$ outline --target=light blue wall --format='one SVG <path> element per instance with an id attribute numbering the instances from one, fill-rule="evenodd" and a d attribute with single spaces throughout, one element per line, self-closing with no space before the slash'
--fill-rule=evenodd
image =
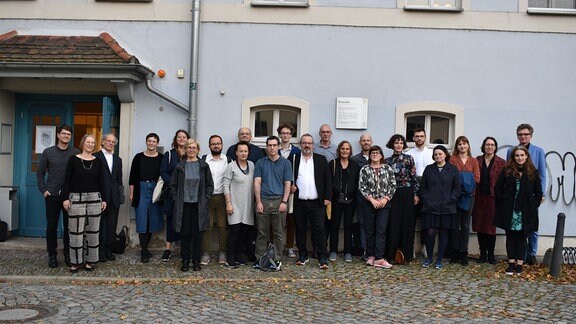
<path id="1" fill-rule="evenodd" d="M 199 126 L 199 134 L 204 137 L 213 131 L 215 124 L 240 125 L 241 103 L 244 98 L 279 95 L 299 97 L 311 103 L 310 131 L 315 135 L 319 126 L 324 123 L 335 124 L 335 98 L 340 96 L 365 97 L 369 100 L 369 130 L 377 144 L 383 145 L 395 131 L 395 106 L 416 101 L 440 101 L 464 107 L 465 134 L 471 139 L 474 156 L 480 154 L 479 146 L 486 135 L 496 136 L 501 146 L 516 144 L 515 128 L 519 123 L 530 122 L 536 130 L 533 142 L 548 151 L 575 152 L 576 132 L 563 132 L 559 141 L 559 130 L 569 130 L 576 119 L 576 93 L 565 86 L 576 84 L 576 63 L 572 60 L 576 49 L 575 36 L 550 34 L 387 28 L 358 28 L 306 26 L 203 24 L 202 28 L 200 113 L 203 124 Z M 575 211 L 574 204 L 554 203 L 548 198 L 542 208 L 541 228 L 543 233 L 554 234 L 556 214 L 561 211 Z M 348 139 L 356 143 L 362 131 L 335 130 L 334 140 Z M 226 142 L 234 140 L 236 127 L 222 127 Z M 548 177 L 549 183 L 556 183 L 556 178 L 564 174 L 556 167 Z M 567 232 L 576 235 L 576 221 L 568 218 Z M 565 173 L 567 181 L 574 181 L 574 174 Z M 223 87 L 227 94 L 222 98 L 217 91 Z M 568 188 L 565 192 L 571 197 L 573 192 Z"/>
<path id="2" fill-rule="evenodd" d="M 476 11 L 483 11 L 504 12 L 518 12 L 518 0 L 471 0 L 471 10 Z"/>

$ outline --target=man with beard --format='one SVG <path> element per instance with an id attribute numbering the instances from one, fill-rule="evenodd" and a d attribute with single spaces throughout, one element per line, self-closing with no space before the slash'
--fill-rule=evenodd
<path id="1" fill-rule="evenodd" d="M 212 135 L 209 139 L 209 144 L 210 154 L 206 154 L 201 158 L 209 165 L 214 185 L 214 191 L 208 203 L 209 218 L 209 226 L 203 235 L 203 240 L 202 249 L 204 252 L 200 262 L 201 265 L 206 265 L 210 263 L 210 255 L 212 239 L 212 230 L 216 224 L 218 239 L 218 250 L 219 254 L 218 261 L 219 264 L 226 264 L 227 234 L 227 218 L 224 194 L 224 185 L 223 180 L 228 164 L 231 160 L 222 154 L 223 141 L 219 135 Z"/>
<path id="2" fill-rule="evenodd" d="M 63 125 L 56 130 L 57 140 L 57 144 L 48 148 L 43 151 L 39 161 L 37 172 L 37 183 L 39 191 L 42 193 L 45 199 L 47 225 L 46 230 L 46 239 L 49 258 L 48 267 L 53 268 L 58 267 L 57 256 L 57 232 L 60 212 L 62 212 L 63 216 L 63 243 L 64 247 L 63 251 L 65 262 L 69 267 L 70 263 L 69 235 L 68 226 L 68 213 L 63 208 L 63 201 L 69 198 L 61 196 L 68 162 L 71 156 L 79 154 L 79 150 L 70 145 L 72 138 L 72 128 L 68 125 Z M 46 173 L 48 176 L 46 180 Z"/>
<path id="3" fill-rule="evenodd" d="M 358 241 L 357 236 L 359 238 L 361 250 L 362 258 L 365 262 L 367 258 L 365 254 L 366 248 L 366 238 L 364 222 L 364 209 L 359 207 L 356 211 L 357 227 L 355 225 L 353 231 L 355 246 L 358 246 Z M 357 163 L 360 170 L 369 160 L 369 151 L 373 144 L 372 136 L 368 133 L 364 133 L 360 136 L 359 143 L 362 151 L 350 158 Z M 361 201 L 365 199 L 360 192 L 358 192 L 356 198 L 357 201 Z"/>
<path id="4" fill-rule="evenodd" d="M 416 128 L 413 132 L 413 140 L 416 146 L 405 153 L 413 157 L 416 169 L 416 177 L 419 182 L 421 181 L 422 175 L 427 165 L 434 163 L 433 157 L 432 156 L 434 151 L 426 146 L 426 131 L 422 128 Z M 415 208 L 415 229 L 421 227 L 421 214 L 422 204 L 420 201 Z M 421 250 L 424 257 L 426 258 L 427 256 L 425 245 L 425 237 L 423 231 L 420 230 L 420 241 L 422 246 Z M 413 237 L 411 241 L 415 241 Z M 416 193 L 417 197 L 418 193 Z"/>
<path id="5" fill-rule="evenodd" d="M 295 204 L 297 245 L 299 252 L 299 257 L 296 264 L 303 266 L 308 262 L 307 247 L 307 223 L 310 222 L 313 245 L 317 256 L 320 269 L 328 269 L 326 243 L 326 235 L 324 223 L 325 214 L 325 207 L 331 204 L 332 184 L 332 176 L 325 157 L 319 154 L 313 153 L 314 143 L 312 135 L 308 134 L 303 134 L 300 140 L 301 154 L 296 154 L 294 163 L 295 177 L 291 190 L 295 195 L 296 200 Z"/>

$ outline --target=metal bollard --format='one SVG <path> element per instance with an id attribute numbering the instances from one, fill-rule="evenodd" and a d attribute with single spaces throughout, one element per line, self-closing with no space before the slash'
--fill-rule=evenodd
<path id="1" fill-rule="evenodd" d="M 564 235 L 565 219 L 566 217 L 564 213 L 559 213 L 557 217 L 557 224 L 555 236 L 555 240 L 553 249 L 551 265 L 550 270 L 551 275 L 557 278 L 561 275 L 562 263 L 563 236 Z"/>

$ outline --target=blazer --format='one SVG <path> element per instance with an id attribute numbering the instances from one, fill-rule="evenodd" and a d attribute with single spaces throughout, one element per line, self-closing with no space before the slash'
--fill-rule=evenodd
<path id="1" fill-rule="evenodd" d="M 456 209 L 459 198 L 461 194 L 461 182 L 460 173 L 455 166 L 447 162 L 444 166 L 442 172 L 439 171 L 436 163 L 428 165 L 425 169 L 421 180 L 420 193 L 420 197 L 423 203 L 422 213 L 439 214 L 456 214 Z"/>
<path id="2" fill-rule="evenodd" d="M 504 169 L 500 175 L 494 188 L 496 196 L 496 212 L 494 222 L 495 226 L 508 231 L 511 227 L 512 215 L 514 210 L 522 212 L 522 230 L 525 234 L 537 231 L 539 226 L 538 213 L 538 208 L 541 202 L 543 194 L 538 172 L 531 181 L 524 173 L 520 179 L 520 189 L 516 196 L 516 179 L 511 175 L 507 175 Z"/>
<path id="3" fill-rule="evenodd" d="M 329 168 L 328 163 L 325 157 L 314 152 L 312 157 L 314 165 L 314 178 L 317 191 L 318 195 L 318 200 L 322 207 L 324 205 L 324 200 L 332 200 L 332 175 Z M 293 170 L 294 176 L 294 185 L 298 177 L 298 172 L 302 153 L 295 154 Z M 295 197 L 298 198 L 299 194 L 299 189 L 297 189 L 295 193 Z M 298 201 L 296 199 L 296 204 Z"/>
<path id="4" fill-rule="evenodd" d="M 210 221 L 209 222 L 208 202 L 213 193 L 214 187 L 212 176 L 209 165 L 204 161 L 200 159 L 198 160 L 200 167 L 200 179 L 198 193 L 198 212 L 199 232 L 208 229 Z M 171 176 L 171 180 L 169 186 L 171 196 L 174 202 L 173 227 L 175 232 L 180 233 L 181 231 L 183 217 L 188 217 L 183 215 L 184 197 L 185 169 L 186 160 L 183 160 L 179 162 Z"/>
<path id="5" fill-rule="evenodd" d="M 100 151 L 93 154 L 96 158 L 101 160 L 104 169 L 102 173 L 106 190 L 103 194 L 106 199 L 107 203 L 113 207 L 118 208 L 124 203 L 124 192 L 122 177 L 122 159 L 117 155 L 113 153 L 112 171 L 110 171 L 110 168 L 103 152 Z"/>

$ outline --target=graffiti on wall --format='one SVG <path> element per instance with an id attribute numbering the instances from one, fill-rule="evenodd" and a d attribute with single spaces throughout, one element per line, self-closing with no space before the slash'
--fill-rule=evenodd
<path id="1" fill-rule="evenodd" d="M 555 151 L 550 151 L 546 153 L 547 177 L 549 181 L 547 185 L 547 193 L 553 202 L 557 202 L 560 200 L 566 205 L 572 204 L 576 199 L 576 155 L 572 152 L 567 152 L 563 154 Z"/>

